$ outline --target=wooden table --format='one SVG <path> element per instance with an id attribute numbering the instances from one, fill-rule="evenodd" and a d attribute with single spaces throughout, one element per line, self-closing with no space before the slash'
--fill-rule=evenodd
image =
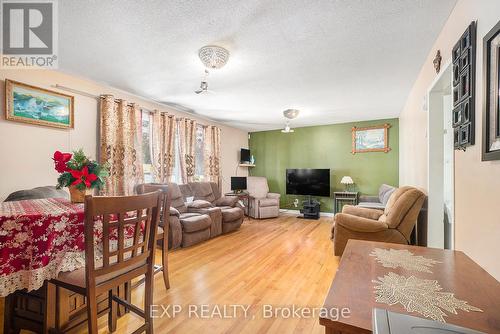
<path id="1" fill-rule="evenodd" d="M 376 307 L 420 317 L 424 317 L 416 312 L 407 312 L 402 304 L 390 305 L 376 302 L 375 285 L 373 281 L 385 276 L 390 272 L 407 277 L 414 275 L 417 279 L 436 280 L 442 288 L 441 292 L 452 292 L 456 298 L 467 301 L 469 305 L 477 307 L 484 312 L 457 310 L 457 315 L 444 310 L 445 315 L 445 322 L 489 333 L 500 333 L 500 283 L 462 252 L 403 245 L 355 240 L 350 240 L 344 252 L 337 272 L 324 303 L 324 308 L 328 310 L 348 308 L 351 316 L 336 318 L 326 314 L 320 315 L 320 324 L 324 326 L 326 334 L 372 333 L 372 309 Z M 415 255 L 440 261 L 428 268 L 432 273 L 405 269 L 400 267 L 393 268 L 385 267 L 377 261 L 376 257 L 370 255 L 375 248 L 384 249 L 407 250 Z"/>

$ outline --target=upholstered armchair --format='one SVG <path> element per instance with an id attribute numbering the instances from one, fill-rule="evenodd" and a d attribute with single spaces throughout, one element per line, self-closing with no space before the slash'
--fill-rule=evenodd
<path id="1" fill-rule="evenodd" d="M 249 194 L 249 202 L 248 214 L 249 216 L 257 219 L 278 217 L 279 213 L 280 194 L 274 193 L 270 193 L 266 177 L 249 176 L 247 179 L 247 190 Z"/>
<path id="2" fill-rule="evenodd" d="M 336 256 L 341 256 L 349 239 L 365 240 L 404 244 L 408 244 L 410 239 L 410 235 L 415 225 L 426 196 L 423 192 L 413 187 L 405 186 L 395 190 L 390 197 L 384 210 L 365 208 L 345 205 L 341 213 L 336 214 L 332 231 L 332 236 L 334 244 L 334 252 Z"/>

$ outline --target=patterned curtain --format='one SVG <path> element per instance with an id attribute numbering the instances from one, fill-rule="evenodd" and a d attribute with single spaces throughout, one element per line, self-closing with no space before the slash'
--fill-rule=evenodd
<path id="1" fill-rule="evenodd" d="M 173 173 L 175 148 L 174 144 L 175 136 L 175 120 L 174 116 L 155 110 L 152 116 L 152 158 L 154 182 L 161 183 L 165 183 L 170 182 L 170 178 Z"/>
<path id="2" fill-rule="evenodd" d="M 220 179 L 221 175 L 220 162 L 221 153 L 220 146 L 220 141 L 221 131 L 219 127 L 213 126 L 206 126 L 204 129 L 204 177 L 205 181 L 215 182 L 220 185 Z"/>
<path id="3" fill-rule="evenodd" d="M 180 158 L 181 179 L 182 183 L 192 182 L 195 174 L 195 156 L 196 134 L 196 129 L 197 125 L 196 121 L 189 119 L 185 118 L 177 119 L 178 135 L 178 146 Z"/>
<path id="4" fill-rule="evenodd" d="M 106 180 L 104 194 L 110 196 L 132 195 L 136 184 L 143 182 L 142 154 L 142 149 L 140 144 L 142 139 L 141 114 L 139 106 L 135 104 L 129 104 L 124 100 L 117 100 L 111 95 L 106 95 L 102 97 L 100 107 L 100 162 L 108 164 L 110 171 L 110 176 Z"/>

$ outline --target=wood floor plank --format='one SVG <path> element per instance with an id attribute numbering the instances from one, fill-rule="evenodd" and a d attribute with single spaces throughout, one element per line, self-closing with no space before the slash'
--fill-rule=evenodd
<path id="1" fill-rule="evenodd" d="M 191 333 L 195 332 L 216 333 L 324 333 L 324 328 L 318 324 L 318 315 L 306 318 L 286 317 L 281 316 L 265 319 L 263 312 L 265 305 L 270 305 L 274 308 L 295 306 L 300 307 L 317 308 L 321 307 L 338 265 L 339 259 L 333 256 L 332 244 L 330 238 L 331 218 L 323 217 L 319 221 L 298 219 L 290 215 L 283 215 L 275 219 L 257 220 L 247 219 L 239 230 L 228 235 L 224 235 L 195 246 L 174 251 L 169 256 L 170 281 L 171 287 L 167 292 L 164 287 L 161 275 L 155 275 L 154 303 L 166 306 L 174 304 L 181 305 L 182 311 L 174 317 L 164 317 L 153 320 L 156 333 Z M 236 317 L 226 319 L 217 317 L 206 319 L 197 319 L 195 312 L 189 313 L 189 307 L 200 309 L 205 303 L 211 311 L 216 306 L 242 305 L 248 308 L 248 318 L 240 309 Z M 141 325 L 141 319 L 132 314 L 128 314 L 118 320 L 118 327 L 116 333 L 130 333 Z M 142 306 L 143 296 L 143 285 L 133 291 L 133 303 Z M 99 320 L 100 333 L 107 333 L 107 318 L 102 316 Z M 82 327 L 74 333 L 86 333 L 86 328 Z M 160 254 L 157 253 L 157 262 L 161 262 Z"/>

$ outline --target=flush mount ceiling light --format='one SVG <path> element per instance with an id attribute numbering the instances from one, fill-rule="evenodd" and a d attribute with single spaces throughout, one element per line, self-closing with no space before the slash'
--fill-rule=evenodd
<path id="1" fill-rule="evenodd" d="M 295 131 L 291 128 L 290 127 L 290 120 L 294 119 L 299 115 L 300 111 L 296 109 L 288 109 L 282 112 L 285 118 L 287 118 L 286 123 L 284 129 L 281 130 L 281 132 L 286 133 L 292 133 Z"/>
<path id="2" fill-rule="evenodd" d="M 210 69 L 219 69 L 223 67 L 227 62 L 229 58 L 229 51 L 223 47 L 210 45 L 200 48 L 198 54 L 200 59 L 205 66 Z"/>
<path id="3" fill-rule="evenodd" d="M 289 119 L 294 119 L 299 115 L 300 111 L 296 109 L 288 109 L 284 111 L 283 112 L 284 117 L 288 118 Z"/>

